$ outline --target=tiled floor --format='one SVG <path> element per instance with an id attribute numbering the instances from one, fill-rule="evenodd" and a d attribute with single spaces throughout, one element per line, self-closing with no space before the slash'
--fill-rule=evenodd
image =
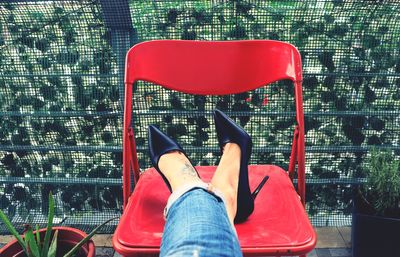
<path id="1" fill-rule="evenodd" d="M 308 254 L 307 257 L 351 257 L 351 250 L 347 248 L 333 248 L 331 249 L 317 249 Z M 95 255 L 98 257 L 119 257 L 122 256 L 117 253 L 114 253 L 114 255 L 109 251 L 107 251 L 111 248 L 104 248 L 96 250 L 97 254 Z"/>
<path id="2" fill-rule="evenodd" d="M 347 248 L 324 248 L 326 249 L 321 248 L 317 248 L 307 256 L 310 257 L 351 257 L 351 249 Z"/>
<path id="3" fill-rule="evenodd" d="M 309 257 L 351 257 L 351 252 L 350 235 L 351 229 L 348 227 L 325 227 L 323 228 L 316 228 L 318 239 L 317 248 L 307 255 Z M 96 235 L 94 239 L 96 246 L 96 257 L 122 257 L 114 251 L 112 247 L 111 242 L 112 235 Z M 0 247 L 2 247 L 6 242 L 10 241 L 11 237 L 7 236 L 0 236 Z"/>
<path id="4" fill-rule="evenodd" d="M 314 250 L 309 254 L 306 256 L 311 257 L 351 257 L 351 250 L 347 248 L 330 248 L 332 249 L 327 248 L 323 249 L 324 248 L 319 248 Z M 97 247 L 96 250 L 96 257 L 121 257 L 121 255 L 120 255 L 113 250 L 113 248 L 107 247 Z M 1 247 L 5 244 L 0 244 L 0 248 Z"/>
<path id="5" fill-rule="evenodd" d="M 351 250 L 347 248 L 335 248 L 327 249 L 329 248 L 321 249 L 323 248 L 319 248 L 314 250 L 306 256 L 311 257 L 351 257 Z M 113 248 L 105 247 L 98 247 L 96 250 L 96 257 L 120 257 L 122 256 L 115 252 Z M 0 248 L 1 247 L 5 244 L 0 244 Z"/>

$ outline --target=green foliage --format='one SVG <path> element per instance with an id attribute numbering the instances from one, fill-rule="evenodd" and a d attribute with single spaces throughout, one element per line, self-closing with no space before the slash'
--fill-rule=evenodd
<path id="1" fill-rule="evenodd" d="M 51 257 L 56 257 L 57 247 L 58 230 L 57 229 L 54 233 L 52 241 L 48 251 L 48 256 Z"/>
<path id="2" fill-rule="evenodd" d="M 48 222 L 45 237 L 42 243 L 38 231 L 38 225 L 36 225 L 36 239 L 31 226 L 29 224 L 24 235 L 24 240 L 22 240 L 18 233 L 2 210 L 0 210 L 0 218 L 7 227 L 9 231 L 18 241 L 24 251 L 28 257 L 54 257 L 55 246 L 51 246 L 54 248 L 51 253 L 48 252 L 50 239 L 52 228 L 54 213 L 54 201 L 53 197 L 51 193 L 49 193 L 49 205 Z"/>
<path id="3" fill-rule="evenodd" d="M 329 181 L 342 179 L 352 181 L 364 175 L 361 163 L 365 154 L 358 151 L 342 150 L 346 147 L 363 148 L 370 145 L 391 146 L 399 141 L 399 131 L 395 124 L 397 115 L 386 115 L 386 110 L 397 110 L 400 106 L 397 96 L 396 79 L 390 77 L 396 69 L 397 43 L 389 40 L 400 33 L 400 27 L 384 18 L 394 14 L 391 8 L 398 8 L 398 3 L 371 4 L 364 1 L 345 2 L 336 0 L 296 1 L 260 1 L 242 0 L 214 2 L 208 1 L 171 1 L 131 1 L 131 8 L 135 10 L 132 19 L 140 41 L 155 39 L 235 40 L 240 39 L 277 39 L 292 43 L 300 50 L 304 66 L 303 94 L 304 98 L 307 146 L 311 149 L 326 148 L 327 152 L 315 151 L 307 155 L 307 177 Z M 215 147 L 212 130 L 196 128 L 196 117 L 188 117 L 185 121 L 176 113 L 209 111 L 215 107 L 227 112 L 243 112 L 233 117 L 250 132 L 259 150 L 251 156 L 254 163 L 266 163 L 283 164 L 287 162 L 284 158 L 285 154 L 268 151 L 275 146 L 289 145 L 293 122 L 289 117 L 270 117 L 268 111 L 291 111 L 293 107 L 285 102 L 292 97 L 283 84 L 261 92 L 252 92 L 246 97 L 239 96 L 208 99 L 205 104 L 185 95 L 168 95 L 170 92 L 152 90 L 151 98 L 146 94 L 150 91 L 148 85 L 139 86 L 135 93 L 148 100 L 136 102 L 141 109 L 154 111 L 169 110 L 176 112 L 159 118 L 147 115 L 143 119 L 137 111 L 138 117 L 135 121 L 136 134 L 142 147 L 146 145 L 145 127 L 151 122 L 157 124 L 174 138 L 187 145 L 206 153 L 192 154 L 196 163 L 216 163 L 218 159 L 208 147 Z M 349 215 L 351 208 L 351 190 L 348 185 L 310 186 L 307 201 L 312 215 L 334 214 L 342 211 Z M 140 164 L 146 168 L 149 164 L 146 154 L 139 154 Z M 324 113 L 332 116 L 314 116 L 312 112 Z M 209 116 L 204 115 L 205 120 L 211 121 Z M 392 74 L 386 77 L 378 74 Z M 185 130 L 178 128 L 184 126 Z"/>
<path id="4" fill-rule="evenodd" d="M 49 196 L 49 206 L 48 211 L 49 209 L 48 218 L 48 219 L 46 231 L 43 243 L 42 250 L 40 255 L 41 257 L 45 257 L 48 256 L 48 252 L 50 239 L 52 230 L 54 214 L 54 201 L 52 193 L 50 191 Z"/>
<path id="5" fill-rule="evenodd" d="M 26 243 L 24 242 L 12 224 L 2 210 L 0 210 L 0 218 L 6 226 L 8 230 L 17 240 L 21 246 L 25 253 L 27 250 Z"/>
<path id="6" fill-rule="evenodd" d="M 105 28 L 99 4 L 93 2 L 81 1 L 68 4 L 58 2 L 50 5 L 43 1 L 37 1 L 23 5 L 18 2 L 10 3 L 0 3 L 0 104 L 2 115 L 0 119 L 0 141 L 2 146 L 18 149 L 0 152 L 0 176 L 28 179 L 49 178 L 119 178 L 115 175 L 116 165 L 112 163 L 114 153 L 109 152 L 59 151 L 60 147 L 69 146 L 106 146 L 114 149 L 123 141 L 118 135 L 122 127 L 120 116 L 120 98 L 115 55 L 111 50 L 109 31 Z M 58 202 L 67 215 L 76 215 L 80 212 L 87 212 L 104 210 L 103 206 L 120 206 L 122 195 L 118 189 L 99 186 L 86 186 L 23 184 L 16 185 L 11 183 L 0 186 L 0 208 L 10 216 L 15 216 L 19 219 L 42 212 L 47 213 L 47 196 L 50 188 L 54 193 L 71 190 L 65 194 L 68 201 Z M 27 151 L 18 146 L 41 147 L 53 147 L 56 151 Z M 98 116 L 96 110 L 113 113 L 108 116 Z M 98 190 L 98 195 L 88 197 L 93 190 Z M 6 112 L 16 112 L 18 116 L 9 116 Z M 90 117 L 76 115 L 80 114 L 91 113 Z M 110 191 L 105 200 L 101 196 Z"/>
<path id="7" fill-rule="evenodd" d="M 367 199 L 373 206 L 379 215 L 387 215 L 396 210 L 400 213 L 400 160 L 396 159 L 391 151 L 380 151 L 376 149 L 373 149 L 368 163 L 367 172 Z"/>
<path id="8" fill-rule="evenodd" d="M 397 11 L 400 3 L 393 1 L 384 2 L 323 0 L 303 1 L 259 1 L 245 0 L 223 1 L 172 0 L 164 1 L 130 0 L 133 25 L 140 41 L 156 39 L 221 40 L 254 39 L 274 39 L 290 42 L 300 49 L 304 69 L 303 92 L 306 117 L 307 146 L 314 151 L 307 155 L 307 177 L 321 179 L 353 179 L 362 175 L 359 159 L 365 154 L 350 150 L 352 146 L 364 148 L 370 145 L 387 146 L 398 144 L 400 132 L 397 123 L 397 115 L 386 112 L 400 110 L 400 65 L 397 40 L 400 33 Z M 117 57 L 124 55 L 113 51 L 121 47 L 111 47 L 111 31 L 105 27 L 98 1 L 74 1 L 67 4 L 57 1 L 49 5 L 45 0 L 27 4 L 1 3 L 0 34 L 0 108 L 6 115 L 0 119 L 0 144 L 5 147 L 15 147 L 15 152 L 0 152 L 0 174 L 5 177 L 75 179 L 120 178 L 121 154 L 114 150 L 122 145 L 121 129 L 122 125 L 120 100 L 124 97 L 119 92 Z M 139 160 L 143 170 L 150 165 L 147 155 L 145 127 L 151 122 L 157 123 L 170 134 L 189 146 L 196 163 L 216 164 L 218 158 L 212 121 L 206 112 L 215 107 L 227 112 L 233 111 L 235 120 L 248 129 L 254 138 L 256 149 L 252 157 L 252 163 L 272 163 L 287 166 L 287 153 L 273 147 L 289 147 L 293 130 L 293 120 L 288 113 L 295 109 L 289 103 L 293 95 L 292 87 L 281 82 L 263 90 L 250 92 L 246 95 L 219 97 L 213 99 L 169 94 L 169 92 L 148 89 L 147 85 L 137 89 L 136 104 L 141 104 L 142 110 L 156 113 L 135 121 Z M 58 192 L 62 198 L 59 204 L 69 215 L 119 209 L 121 201 L 121 189 L 117 186 L 55 185 L 10 184 L 0 187 L 0 208 L 12 214 L 23 216 L 30 212 L 46 209 L 48 191 Z M 307 199 L 316 214 L 348 209 L 347 190 L 335 184 L 319 191 L 316 185 Z M 115 152 L 61 151 L 70 146 L 81 148 L 96 146 L 103 147 Z M 52 147 L 56 151 L 27 151 L 19 146 Z M 28 116 L 8 116 L 7 112 L 22 113 Z M 162 116 L 156 111 L 173 111 Z M 333 201 L 331 195 L 338 195 L 339 201 Z M 199 116 L 193 116 L 194 111 L 200 111 Z M 282 112 L 278 118 L 273 112 Z"/>
<path id="9" fill-rule="evenodd" d="M 28 230 L 25 233 L 25 237 L 24 237 L 27 249 L 27 252 L 26 252 L 29 257 L 40 257 L 41 255 L 39 251 L 38 243 L 39 245 L 40 243 L 41 242 L 36 242 L 35 236 L 34 236 L 32 228 L 29 226 Z M 46 257 L 50 257 L 49 255 L 45 255 Z"/>

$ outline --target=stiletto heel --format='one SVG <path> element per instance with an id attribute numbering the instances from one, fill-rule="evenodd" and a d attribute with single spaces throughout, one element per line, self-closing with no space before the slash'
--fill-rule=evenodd
<path id="1" fill-rule="evenodd" d="M 188 157 L 180 145 L 162 132 L 156 127 L 151 124 L 148 128 L 148 138 L 149 138 L 148 142 L 150 154 L 150 158 L 152 163 L 154 167 L 162 177 L 170 192 L 172 192 L 171 186 L 168 180 L 160 170 L 158 164 L 159 160 L 162 155 L 172 151 L 178 151 L 182 153 L 189 159 Z"/>
<path id="2" fill-rule="evenodd" d="M 240 166 L 238 187 L 237 204 L 237 212 L 234 221 L 236 224 L 245 221 L 252 213 L 254 209 L 254 200 L 263 186 L 264 186 L 269 177 L 267 176 L 263 179 L 255 191 L 251 193 L 249 184 L 248 171 L 248 163 L 251 155 L 252 143 L 251 137 L 247 134 L 248 133 L 222 112 L 218 110 L 214 110 L 214 117 L 218 141 L 222 152 L 224 145 L 229 142 L 238 144 L 241 150 Z"/>
<path id="3" fill-rule="evenodd" d="M 265 176 L 254 191 L 253 190 L 252 197 L 254 201 L 260 191 L 263 187 L 269 178 L 269 176 Z"/>

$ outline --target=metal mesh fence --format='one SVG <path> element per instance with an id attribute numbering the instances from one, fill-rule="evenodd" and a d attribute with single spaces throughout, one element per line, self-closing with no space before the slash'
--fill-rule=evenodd
<path id="1" fill-rule="evenodd" d="M 140 41 L 155 39 L 220 40 L 257 39 L 272 39 L 290 42 L 299 48 L 302 55 L 304 72 L 304 100 L 306 128 L 307 188 L 308 212 L 314 225 L 320 226 L 333 225 L 350 225 L 352 185 L 362 183 L 364 179 L 367 154 L 371 146 L 394 149 L 396 155 L 400 155 L 399 140 L 399 114 L 400 99 L 399 95 L 400 71 L 398 39 L 400 35 L 398 3 L 391 1 L 374 2 L 368 1 L 332 1 L 326 0 L 304 1 L 134 1 L 130 2 L 133 23 Z M 292 87 L 286 83 L 278 83 L 264 89 L 223 99 L 213 98 L 204 103 L 201 97 L 171 93 L 153 86 L 139 86 L 135 102 L 140 110 L 149 110 L 144 114 L 134 108 L 137 117 L 135 124 L 140 136 L 140 159 L 144 167 L 150 166 L 146 159 L 146 125 L 156 123 L 165 131 L 185 145 L 196 164 L 215 164 L 218 160 L 218 151 L 213 131 L 210 111 L 216 107 L 223 108 L 245 126 L 256 142 L 252 157 L 252 163 L 273 163 L 287 168 L 293 129 L 294 106 L 288 104 L 293 97 Z M 208 126 L 201 128 L 203 122 Z"/>
<path id="2" fill-rule="evenodd" d="M 87 230 L 103 220 L 120 213 L 121 197 L 122 90 L 123 64 L 126 50 L 133 42 L 158 39 L 221 40 L 252 39 L 273 39 L 287 41 L 298 47 L 302 54 L 304 73 L 304 96 L 307 149 L 307 209 L 313 223 L 318 226 L 350 224 L 352 185 L 363 182 L 365 173 L 365 161 L 371 146 L 393 149 L 396 155 L 400 155 L 400 57 L 400 15 L 398 11 L 400 4 L 395 1 L 347 1 L 329 0 L 283 1 L 232 0 L 194 1 L 95 0 L 75 1 L 0 1 L 0 206 L 19 226 L 30 221 L 44 225 L 48 191 L 54 192 L 57 205 L 57 223 L 67 224 Z M 254 138 L 255 145 L 251 163 L 272 163 L 287 167 L 293 126 L 292 88 L 287 82 L 280 82 L 265 88 L 238 95 L 206 98 L 175 93 L 147 83 L 138 83 L 134 96 L 135 127 L 141 167 L 149 167 L 145 132 L 148 124 L 157 124 L 165 131 L 184 145 L 195 164 L 215 164 L 219 158 L 210 111 L 216 107 L 224 110 L 244 126 Z M 116 222 L 102 231 L 112 232 Z M 0 224 L 0 232 L 7 232 Z"/>
<path id="3" fill-rule="evenodd" d="M 95 1 L 18 1 L 6 2 L 0 1 L 0 167 L 0 207 L 11 217 L 14 224 L 21 225 L 30 221 L 44 225 L 46 221 L 48 194 L 51 190 L 55 195 L 57 210 L 56 225 L 65 218 L 63 223 L 77 226 L 86 230 L 106 219 L 119 214 L 121 199 L 121 129 L 122 123 L 116 58 L 111 46 L 111 34 L 104 24 L 100 4 Z M 5 227 L 0 227 L 1 232 L 6 232 Z M 112 231 L 112 226 L 104 230 Z"/>

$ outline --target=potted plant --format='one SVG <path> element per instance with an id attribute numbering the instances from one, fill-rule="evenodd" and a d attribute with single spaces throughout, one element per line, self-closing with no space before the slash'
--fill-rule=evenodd
<path id="1" fill-rule="evenodd" d="M 99 229 L 112 220 L 117 219 L 115 218 L 109 219 L 98 226 L 88 235 L 80 230 L 68 227 L 53 227 L 54 207 L 54 200 L 51 192 L 49 195 L 49 207 L 47 227 L 41 230 L 37 224 L 34 232 L 31 225 L 26 225 L 25 230 L 22 236 L 20 236 L 5 214 L 0 209 L 0 218 L 6 226 L 9 231 L 16 239 L 12 241 L 0 249 L 0 256 L 27 257 L 70 257 L 74 256 L 79 257 L 95 257 L 95 247 L 91 238 Z"/>
<path id="2" fill-rule="evenodd" d="M 393 154 L 387 151 L 379 151 L 373 148 L 368 164 L 367 180 L 366 187 L 362 187 L 357 188 L 353 205 L 352 228 L 352 245 L 353 257 L 400 256 L 400 160 L 396 160 Z"/>

